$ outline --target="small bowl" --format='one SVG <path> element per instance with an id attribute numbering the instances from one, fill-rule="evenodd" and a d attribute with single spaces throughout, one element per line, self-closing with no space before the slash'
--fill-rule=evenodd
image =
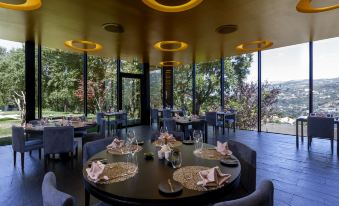
<path id="1" fill-rule="evenodd" d="M 146 160 L 153 160 L 154 158 L 154 153 L 150 152 L 146 152 L 145 154 L 144 152 L 144 156 Z"/>

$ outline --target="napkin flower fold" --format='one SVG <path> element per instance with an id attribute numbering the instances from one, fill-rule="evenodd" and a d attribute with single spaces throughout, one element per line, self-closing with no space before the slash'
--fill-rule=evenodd
<path id="1" fill-rule="evenodd" d="M 87 174 L 91 180 L 94 180 L 92 181 L 96 182 L 100 180 L 100 176 L 103 172 L 105 168 L 105 167 L 106 166 L 99 161 L 94 162 L 96 161 L 92 162 L 91 167 L 86 169 Z M 104 179 L 108 179 L 108 177 L 106 176 L 103 177 Z"/>
<path id="2" fill-rule="evenodd" d="M 176 141 L 176 140 L 173 135 L 166 132 L 167 133 L 164 133 L 159 136 L 159 140 L 165 140 L 166 138 L 167 141 L 171 141 L 172 142 Z"/>
<path id="3" fill-rule="evenodd" d="M 201 180 L 197 182 L 197 186 L 198 185 L 205 187 L 215 187 L 223 185 L 226 182 L 230 179 L 231 175 L 222 173 L 219 167 L 217 166 L 206 170 L 200 171 L 199 174 Z"/>
<path id="4" fill-rule="evenodd" d="M 227 142 L 222 143 L 219 141 L 217 141 L 217 146 L 216 148 L 217 152 L 218 152 L 223 155 L 230 155 L 233 153 L 229 150 Z"/>
<path id="5" fill-rule="evenodd" d="M 107 146 L 106 148 L 109 149 L 116 149 L 121 148 L 124 144 L 124 140 L 120 140 L 116 138 L 115 138 L 112 143 Z"/>

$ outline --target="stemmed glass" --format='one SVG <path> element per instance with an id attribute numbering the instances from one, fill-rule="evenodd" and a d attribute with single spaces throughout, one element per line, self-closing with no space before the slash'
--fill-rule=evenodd
<path id="1" fill-rule="evenodd" d="M 201 130 L 194 130 L 193 133 L 193 138 L 195 142 L 195 150 L 200 153 L 203 148 L 202 135 L 202 134 Z"/>
<path id="2" fill-rule="evenodd" d="M 135 136 L 135 131 L 133 130 L 129 130 L 127 136 L 126 144 L 127 152 L 127 163 L 131 163 L 137 166 L 135 167 L 128 167 L 128 172 L 129 174 L 133 174 L 133 173 L 137 172 L 138 166 L 137 156 L 134 154 L 137 152 L 138 146 L 138 142 Z"/>

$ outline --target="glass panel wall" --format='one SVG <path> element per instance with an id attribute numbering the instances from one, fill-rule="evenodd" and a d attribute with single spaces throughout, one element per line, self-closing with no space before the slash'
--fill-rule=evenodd
<path id="1" fill-rule="evenodd" d="M 262 123 L 262 131 L 295 135 L 295 119 L 299 116 L 306 115 L 308 111 L 309 89 L 309 82 L 308 78 L 309 72 L 309 48 L 308 43 L 269 50 L 262 52 Z"/>
<path id="2" fill-rule="evenodd" d="M 122 106 L 123 110 L 127 112 L 128 116 L 128 123 L 129 125 L 140 124 L 141 122 L 141 92 L 140 90 L 141 86 L 141 79 L 137 78 L 127 78 L 123 77 L 122 80 Z"/>
<path id="3" fill-rule="evenodd" d="M 174 69 L 174 106 L 179 109 L 183 109 L 187 111 L 189 115 L 190 114 L 192 113 L 192 66 L 190 65 L 181 65 L 175 68 Z"/>
<path id="4" fill-rule="evenodd" d="M 88 117 L 94 117 L 97 111 L 107 111 L 111 109 L 113 111 L 117 111 L 117 91 L 116 87 L 117 83 L 117 72 L 116 67 L 117 63 L 115 59 L 110 58 L 95 56 L 88 56 L 88 82 L 87 88 L 88 92 L 87 96 L 88 102 Z"/>
<path id="5" fill-rule="evenodd" d="M 3 137 L 11 137 L 11 125 L 19 125 L 25 121 L 24 115 L 25 113 L 24 101 L 25 95 L 25 80 L 24 73 L 25 63 L 24 44 L 18 42 L 14 42 L 2 40 L 0 40 L 0 145 L 11 143 L 11 139 Z"/>
<path id="6" fill-rule="evenodd" d="M 137 58 L 133 58 L 135 59 L 127 60 L 121 60 L 121 72 L 126 73 L 141 74 L 143 73 L 143 69 L 142 65 Z"/>
<path id="7" fill-rule="evenodd" d="M 42 116 L 47 117 L 74 116 L 83 115 L 83 82 L 82 78 L 83 70 L 83 53 L 73 53 L 67 52 L 57 49 L 52 49 L 44 47 L 42 49 Z"/>
<path id="8" fill-rule="evenodd" d="M 157 70 L 150 71 L 150 100 L 151 108 L 162 108 L 162 78 L 161 69 L 155 69 Z"/>
<path id="9" fill-rule="evenodd" d="M 258 87 L 257 78 L 258 71 L 257 64 L 257 52 L 252 54 L 247 54 L 226 58 L 224 59 L 225 71 L 225 110 L 233 109 L 236 110 L 237 116 L 237 126 L 241 129 L 255 130 L 257 127 L 257 85 Z"/>
<path id="10" fill-rule="evenodd" d="M 221 108 L 220 107 L 220 77 L 221 73 L 220 64 L 220 60 L 216 60 L 204 63 L 200 63 L 196 65 L 196 108 L 199 114 L 203 114 L 207 111 Z"/>

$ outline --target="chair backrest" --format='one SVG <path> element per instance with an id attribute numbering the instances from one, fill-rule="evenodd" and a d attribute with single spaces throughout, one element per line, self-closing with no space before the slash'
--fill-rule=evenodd
<path id="1" fill-rule="evenodd" d="M 24 152 L 25 148 L 25 138 L 24 129 L 23 127 L 13 126 L 12 127 L 12 147 L 15 152 Z"/>
<path id="2" fill-rule="evenodd" d="M 158 120 L 158 109 L 151 109 L 151 119 L 154 120 Z"/>
<path id="3" fill-rule="evenodd" d="M 209 125 L 213 125 L 213 126 L 217 125 L 217 112 L 206 112 L 206 120 Z"/>
<path id="4" fill-rule="evenodd" d="M 175 120 L 174 120 L 171 118 L 164 118 L 163 120 L 163 124 L 164 128 L 167 128 L 167 131 L 170 132 L 176 131 L 176 124 Z"/>
<path id="5" fill-rule="evenodd" d="M 96 120 L 97 124 L 100 124 L 100 121 L 103 117 L 104 119 L 104 113 L 102 112 L 97 112 L 96 115 Z"/>
<path id="6" fill-rule="evenodd" d="M 320 138 L 333 139 L 334 137 L 334 118 L 322 117 L 313 116 L 309 116 L 307 120 L 307 129 L 308 133 L 307 133 L 309 137 L 316 137 Z"/>
<path id="7" fill-rule="evenodd" d="M 43 133 L 43 140 L 44 154 L 54 154 L 71 152 L 73 151 L 74 137 L 74 128 L 70 126 L 66 126 L 68 127 L 45 127 Z"/>
<path id="8" fill-rule="evenodd" d="M 54 173 L 53 172 L 49 172 L 45 174 L 42 185 L 42 192 L 43 206 L 74 206 L 76 205 L 75 200 L 75 198 L 70 195 L 60 191 L 56 188 L 56 178 Z"/>
<path id="9" fill-rule="evenodd" d="M 265 206 L 273 206 L 274 204 L 274 187 L 272 182 L 268 180 L 263 180 L 265 181 L 261 182 L 256 191 L 247 196 L 246 196 L 242 198 L 230 201 L 223 202 L 215 204 L 214 206 Z"/>
<path id="10" fill-rule="evenodd" d="M 234 156 L 235 156 L 239 159 L 241 166 L 241 176 L 240 183 L 242 187 L 246 190 L 248 194 L 254 192 L 256 187 L 256 151 L 255 151 L 249 147 L 239 142 L 231 140 L 228 141 L 228 146 L 231 151 L 232 151 Z"/>
<path id="11" fill-rule="evenodd" d="M 99 126 L 100 124 L 99 133 L 101 138 L 105 138 L 106 136 L 106 125 L 107 123 L 105 119 L 103 117 L 101 120 L 100 118 L 100 122 Z"/>
<path id="12" fill-rule="evenodd" d="M 171 118 L 172 116 L 171 110 L 169 109 L 163 109 L 163 118 Z"/>
<path id="13" fill-rule="evenodd" d="M 87 164 L 86 163 L 92 156 L 105 149 L 107 145 L 109 145 L 115 139 L 113 138 L 104 138 L 106 139 L 102 139 L 86 143 L 83 147 L 83 165 Z"/>

